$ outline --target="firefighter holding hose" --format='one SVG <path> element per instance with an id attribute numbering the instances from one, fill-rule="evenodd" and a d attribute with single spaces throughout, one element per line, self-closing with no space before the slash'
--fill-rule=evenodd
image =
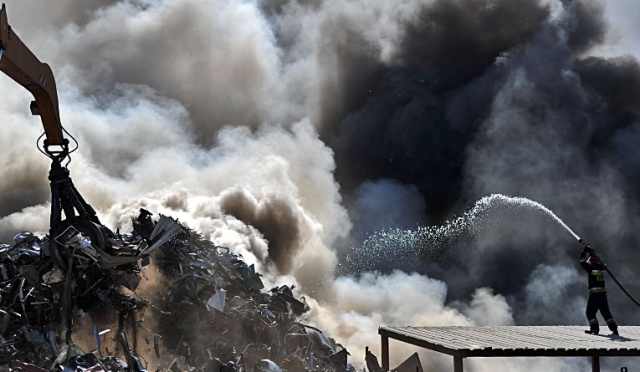
<path id="1" fill-rule="evenodd" d="M 596 316 L 598 309 L 606 322 L 613 335 L 618 335 L 618 326 L 613 317 L 610 311 L 607 298 L 605 286 L 605 275 L 607 269 L 604 263 L 591 247 L 590 243 L 586 243 L 580 255 L 580 264 L 588 274 L 588 280 L 589 296 L 586 309 L 586 315 L 591 329 L 585 331 L 585 333 L 594 334 L 599 334 L 599 325 Z M 590 256 L 587 258 L 587 253 Z"/>

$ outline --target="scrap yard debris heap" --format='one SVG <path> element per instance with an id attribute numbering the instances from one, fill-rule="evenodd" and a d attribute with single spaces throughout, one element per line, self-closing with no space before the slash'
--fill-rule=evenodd
<path id="1" fill-rule="evenodd" d="M 127 234 L 115 233 L 110 239 L 112 248 L 109 253 L 96 246 L 88 235 L 72 226 L 56 237 L 47 236 L 41 239 L 26 231 L 15 236 L 13 244 L 0 244 L 0 368 L 35 371 L 139 371 L 152 370 L 199 371 L 345 371 L 353 368 L 347 362 L 347 350 L 326 336 L 318 329 L 303 323 L 304 313 L 309 309 L 303 298 L 297 300 L 292 293 L 293 286 L 280 286 L 266 292 L 259 273 L 228 249 L 216 245 L 170 218 L 162 215 L 156 223 L 147 211 L 142 211 L 133 221 L 133 233 Z M 49 252 L 53 238 L 61 249 L 60 255 L 66 258 L 66 270 L 55 267 Z"/>

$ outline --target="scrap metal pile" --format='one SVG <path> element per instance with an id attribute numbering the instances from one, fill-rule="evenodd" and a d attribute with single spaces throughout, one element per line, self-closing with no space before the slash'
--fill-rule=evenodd
<path id="1" fill-rule="evenodd" d="M 109 240 L 109 251 L 101 250 L 92 240 L 90 230 L 72 226 L 53 238 L 62 251 L 55 254 L 65 262 L 64 269 L 53 263 L 50 236 L 40 238 L 28 232 L 19 233 L 12 244 L 0 244 L 0 370 L 45 371 L 135 371 L 158 370 L 187 371 L 345 371 L 354 369 L 347 361 L 347 350 L 326 336 L 318 329 L 304 323 L 304 314 L 309 308 L 305 301 L 294 297 L 293 286 L 282 286 L 265 291 L 261 276 L 239 256 L 224 247 L 217 246 L 194 231 L 165 216 L 154 222 L 149 212 L 143 210 L 133 221 L 132 234 L 113 233 L 102 238 Z"/>

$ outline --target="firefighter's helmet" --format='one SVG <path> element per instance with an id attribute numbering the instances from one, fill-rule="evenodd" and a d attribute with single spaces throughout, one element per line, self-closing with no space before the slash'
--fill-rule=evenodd
<path id="1" fill-rule="evenodd" d="M 587 261 L 588 261 L 588 263 L 596 265 L 605 265 L 599 256 L 594 254 L 595 255 L 591 255 Z"/>

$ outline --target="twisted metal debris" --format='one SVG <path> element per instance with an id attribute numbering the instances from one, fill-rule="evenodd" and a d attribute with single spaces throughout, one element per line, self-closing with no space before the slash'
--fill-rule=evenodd
<path id="1" fill-rule="evenodd" d="M 17 234 L 12 244 L 0 244 L 0 370 L 47 371 L 145 371 L 149 370 L 178 371 L 345 371 L 354 369 L 347 361 L 348 351 L 317 329 L 304 323 L 304 314 L 310 309 L 303 298 L 298 299 L 293 295 L 294 286 L 285 285 L 265 291 L 261 276 L 254 268 L 227 248 L 218 246 L 169 217 L 161 216 L 155 223 L 148 212 L 143 210 L 133 221 L 133 232 L 129 234 L 114 233 L 108 237 L 112 247 L 109 252 L 98 249 L 88 235 L 72 227 L 53 239 L 64 249 L 59 256 L 66 258 L 66 270 L 58 269 L 52 262 L 49 250 L 50 236 L 40 238 L 28 232 Z"/>

